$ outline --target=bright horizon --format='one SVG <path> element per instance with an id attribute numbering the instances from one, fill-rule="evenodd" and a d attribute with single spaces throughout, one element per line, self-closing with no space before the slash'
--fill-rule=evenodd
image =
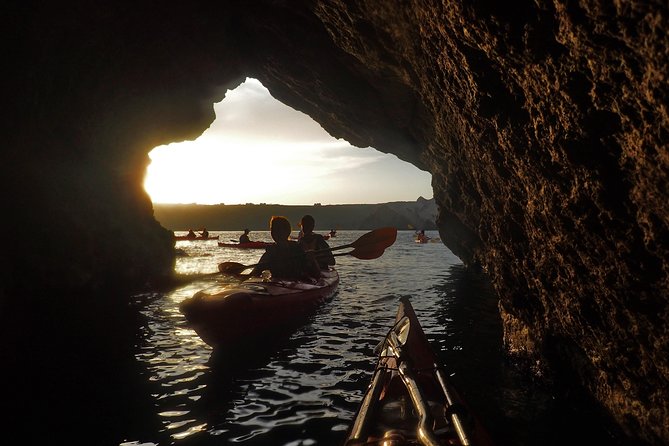
<path id="1" fill-rule="evenodd" d="M 147 169 L 144 186 L 154 203 L 219 204 L 267 203 L 288 205 L 337 204 L 370 204 L 397 201 L 415 201 L 419 197 L 432 198 L 431 175 L 392 155 L 382 153 L 372 148 L 356 148 L 343 139 L 335 139 L 307 115 L 291 108 L 273 98 L 265 87 L 256 79 L 248 79 L 236 89 L 228 91 L 224 100 L 213 105 L 217 118 L 197 140 L 175 143 L 156 147 L 150 153 L 151 163 Z"/>

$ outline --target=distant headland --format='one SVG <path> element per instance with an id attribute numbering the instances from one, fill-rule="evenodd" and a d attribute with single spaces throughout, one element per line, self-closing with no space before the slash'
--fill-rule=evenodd
<path id="1" fill-rule="evenodd" d="M 419 198 L 413 202 L 402 201 L 377 204 L 356 204 L 322 205 L 318 203 L 307 205 L 254 204 L 250 203 L 241 205 L 153 204 L 155 218 L 166 228 L 175 231 L 206 228 L 210 231 L 214 230 L 239 230 L 245 228 L 253 230 L 267 230 L 270 218 L 275 215 L 287 216 L 297 231 L 297 225 L 301 217 L 306 214 L 310 214 L 316 219 L 316 229 L 321 231 L 333 229 L 352 230 L 366 230 L 389 226 L 401 229 L 421 229 L 432 230 L 436 229 L 437 208 L 434 199 Z"/>

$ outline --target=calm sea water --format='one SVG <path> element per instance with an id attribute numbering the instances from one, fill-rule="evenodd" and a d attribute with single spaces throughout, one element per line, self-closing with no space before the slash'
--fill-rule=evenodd
<path id="1" fill-rule="evenodd" d="M 563 395 L 525 377 L 506 361 L 501 350 L 501 330 L 496 297 L 485 276 L 465 269 L 460 261 L 441 243 L 415 244 L 412 231 L 399 231 L 396 243 L 376 260 L 360 260 L 349 256 L 337 257 L 341 280 L 338 293 L 289 339 L 241 361 L 221 360 L 189 327 L 177 306 L 182 300 L 205 288 L 211 291 L 232 282 L 222 275 L 199 280 L 164 294 L 137 295 L 137 303 L 147 320 L 138 342 L 136 356 L 148 381 L 158 390 L 152 395 L 161 426 L 136 438 L 130 438 L 122 445 L 214 445 L 238 443 L 245 445 L 340 445 L 371 377 L 376 361 L 372 351 L 393 323 L 400 296 L 409 296 L 425 331 L 449 375 L 500 445 L 558 445 L 574 443 L 574 429 L 580 429 L 579 439 L 593 444 L 624 444 L 609 434 L 609 429 L 586 403 L 574 404 L 574 395 Z M 177 259 L 177 273 L 189 274 L 215 272 L 217 263 L 230 260 L 247 264 L 255 263 L 263 251 L 220 248 L 215 241 L 176 242 L 187 255 Z M 332 247 L 352 242 L 367 231 L 339 231 L 329 242 Z M 237 232 L 211 232 L 224 242 L 239 237 Z M 269 232 L 252 232 L 252 239 L 270 241 Z M 438 234 L 429 230 L 426 235 L 437 238 Z"/>

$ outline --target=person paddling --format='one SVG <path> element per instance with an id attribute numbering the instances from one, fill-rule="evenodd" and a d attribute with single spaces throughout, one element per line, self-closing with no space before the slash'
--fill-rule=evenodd
<path id="1" fill-rule="evenodd" d="M 250 231 L 247 227 L 245 230 L 244 228 L 244 232 L 239 238 L 239 243 L 250 243 L 251 241 L 248 235 Z"/>
<path id="2" fill-rule="evenodd" d="M 323 251 L 316 254 L 316 259 L 321 269 L 327 269 L 331 266 L 335 265 L 336 261 L 331 250 L 329 245 L 321 234 L 317 234 L 313 232 L 315 225 L 315 220 L 313 216 L 309 215 L 304 215 L 300 221 L 301 231 L 301 235 L 299 242 L 306 251 Z"/>
<path id="3" fill-rule="evenodd" d="M 260 276 L 264 270 L 270 270 L 273 279 L 304 280 L 320 278 L 320 269 L 313 254 L 305 252 L 302 246 L 297 242 L 289 240 L 290 235 L 292 231 L 290 223 L 285 217 L 279 216 L 273 216 L 270 221 L 270 232 L 275 244 L 267 247 L 265 252 L 261 257 L 258 264 L 253 269 L 249 275 Z"/>

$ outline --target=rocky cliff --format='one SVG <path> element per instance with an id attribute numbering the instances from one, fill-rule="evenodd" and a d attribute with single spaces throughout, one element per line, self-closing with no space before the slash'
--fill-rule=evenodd
<path id="1" fill-rule="evenodd" d="M 151 204 L 141 187 L 149 150 L 159 144 L 197 137 L 213 121 L 213 104 L 247 77 L 258 78 L 277 99 L 310 115 L 334 136 L 391 153 L 432 173 L 441 239 L 466 263 L 479 265 L 489 273 L 499 294 L 507 349 L 529 361 L 538 374 L 553 370 L 578 381 L 635 438 L 655 444 L 669 444 L 669 187 L 668 36 L 669 7 L 665 1 L 539 0 L 507 3 L 486 0 L 406 1 L 232 0 L 223 2 L 201 1 L 168 4 L 151 1 L 90 6 L 84 2 L 11 3 L 5 7 L 5 131 L 2 184 L 5 212 L 0 226 L 7 237 L 2 250 L 1 315 L 11 321 L 53 305 L 56 294 L 85 309 L 92 296 L 84 290 L 135 289 L 153 277 L 169 275 L 172 259 L 169 233 L 153 219 Z"/>

